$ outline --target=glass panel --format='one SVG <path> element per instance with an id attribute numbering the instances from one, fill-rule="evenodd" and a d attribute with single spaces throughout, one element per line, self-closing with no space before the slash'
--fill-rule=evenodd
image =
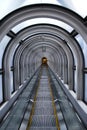
<path id="1" fill-rule="evenodd" d="M 87 6 L 87 0 L 84 0 L 84 2 L 81 0 L 15 0 L 17 1 L 13 0 L 0 0 L 0 19 L 7 15 L 9 13 L 16 9 L 27 5 L 41 3 L 46 3 L 59 5 L 70 9 L 76 12 L 83 17 L 85 17 L 87 14 L 87 9 L 86 4 Z"/>
<path id="2" fill-rule="evenodd" d="M 2 75 L 0 75 L 0 104 L 3 100 L 3 96 L 2 89 Z"/>
<path id="3" fill-rule="evenodd" d="M 41 0 L 15 0 L 17 1 L 11 0 L 0 0 L 0 19 L 1 19 L 9 13 L 15 10 L 16 9 L 27 5 L 39 3 L 49 3 L 58 4 L 59 2 L 55 0 L 52 1 L 48 0 L 43 1 Z"/>
<path id="4" fill-rule="evenodd" d="M 7 45 L 11 38 L 7 36 L 5 36 L 2 40 L 0 44 L 0 68 L 2 68 L 2 59 L 4 51 Z"/>
<path id="5" fill-rule="evenodd" d="M 12 55 L 11 53 L 11 57 L 9 61 L 10 66 L 13 66 L 13 57 L 16 50 L 19 45 L 19 42 L 14 49 Z"/>
<path id="6" fill-rule="evenodd" d="M 82 1 L 84 0 L 57 0 L 60 4 L 60 5 L 68 8 L 74 11 L 80 15 L 84 18 L 87 14 L 87 0 Z M 45 0 L 43 0 L 43 1 L 44 1 Z"/>
<path id="7" fill-rule="evenodd" d="M 57 0 L 25 0 L 25 1 L 21 6 L 29 5 L 30 4 L 41 3 L 45 3 L 56 4 L 61 5 L 61 3 Z"/>
<path id="8" fill-rule="evenodd" d="M 53 19 L 49 18 L 38 18 L 34 19 L 28 20 L 24 22 L 23 22 L 20 24 L 19 24 L 12 29 L 12 31 L 16 33 L 22 29 L 26 27 L 34 24 L 45 23 L 56 25 L 61 27 L 70 32 L 74 29 L 73 28 L 67 24 L 63 22 Z"/>
<path id="9" fill-rule="evenodd" d="M 72 2 L 71 7 L 70 8 L 76 12 L 84 18 L 86 15 L 87 17 L 87 0 L 68 0 L 70 1 L 64 0 L 59 0 L 62 1 L 66 1 L 67 5 L 68 3 Z M 69 3 L 69 6 L 68 7 L 71 5 Z"/>
<path id="10" fill-rule="evenodd" d="M 74 66 L 76 66 L 77 60 L 77 59 L 75 55 L 74 51 L 71 47 L 69 43 L 70 42 L 67 42 L 69 47 L 70 47 L 71 50 L 73 55 L 74 61 Z"/>
<path id="11" fill-rule="evenodd" d="M 85 99 L 84 99 L 87 103 L 87 74 L 85 74 Z"/>
<path id="12" fill-rule="evenodd" d="M 0 19 L 7 15 L 9 13 L 15 10 L 16 9 L 27 5 L 41 3 L 46 3 L 57 4 L 61 4 L 56 0 L 44 0 L 46 1 L 42 0 L 0 0 Z"/>
<path id="13" fill-rule="evenodd" d="M 16 1 L 12 0 L 0 0 L 0 19 L 7 15 L 7 14 L 20 7 L 20 5 L 26 0 L 14 0 Z"/>
<path id="14" fill-rule="evenodd" d="M 11 93 L 14 91 L 13 86 L 13 70 L 12 72 L 11 70 L 10 75 L 11 87 L 10 89 Z"/>
<path id="15" fill-rule="evenodd" d="M 76 83 L 77 85 L 76 76 L 76 70 L 74 70 L 74 89 L 75 93 L 77 90 Z"/>
<path id="16" fill-rule="evenodd" d="M 82 49 L 84 55 L 85 63 L 85 67 L 87 67 L 87 45 L 83 38 L 82 38 L 80 34 L 79 34 L 75 37 Z"/>

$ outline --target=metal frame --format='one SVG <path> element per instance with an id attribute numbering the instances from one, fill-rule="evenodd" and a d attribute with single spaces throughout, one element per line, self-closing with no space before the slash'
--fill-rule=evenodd
<path id="1" fill-rule="evenodd" d="M 54 5 L 42 4 L 36 4 L 38 5 L 33 5 L 24 7 L 17 10 L 11 13 L 4 18 L 0 21 L 1 26 L 0 27 L 0 40 L 7 34 L 11 35 L 9 33 L 12 28 L 23 21 L 30 19 L 37 18 L 43 18 L 41 17 L 48 18 L 52 18 L 58 20 L 60 20 L 68 24 L 73 27 L 76 31 L 77 32 L 82 36 L 85 41 L 87 41 L 87 29 L 85 24 L 84 23 L 84 19 L 72 11 L 71 11 L 68 9 L 58 6 Z M 3 68 L 5 72 L 4 77 L 3 75 L 4 81 L 5 92 L 4 96 L 5 100 L 9 100 L 11 95 L 10 94 L 10 83 L 9 85 L 10 77 L 9 75 L 10 71 L 10 66 L 9 61 L 12 55 L 14 47 L 15 49 L 21 40 L 27 36 L 34 34 L 34 29 L 37 30 L 38 33 L 42 31 L 42 33 L 44 33 L 48 31 L 49 34 L 53 35 L 53 31 L 55 36 L 60 37 L 66 41 L 66 45 L 69 44 L 70 49 L 71 49 L 75 59 L 76 56 L 77 60 L 76 67 L 77 74 L 76 72 L 77 82 L 77 98 L 82 100 L 83 98 L 83 81 L 84 81 L 83 77 L 84 77 L 83 75 L 84 61 L 82 53 L 77 43 L 73 37 L 66 31 L 59 27 L 50 25 L 50 26 L 47 25 L 40 25 L 36 26 L 37 25 L 30 27 L 29 28 L 19 32 L 19 33 L 15 35 L 13 39 L 9 44 L 5 51 L 3 58 Z M 50 37 L 52 38 L 51 41 L 53 38 L 53 36 Z M 43 26 L 43 30 L 41 27 Z M 29 33 L 28 31 L 30 31 L 30 35 Z M 70 61 L 73 62 L 73 60 Z M 48 26 L 48 30 L 47 27 L 47 26 Z M 36 28 L 39 27 L 38 29 Z M 45 26 L 45 30 L 44 28 Z"/>

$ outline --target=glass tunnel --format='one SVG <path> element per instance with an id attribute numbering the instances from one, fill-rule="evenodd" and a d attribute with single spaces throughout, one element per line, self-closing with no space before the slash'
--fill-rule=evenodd
<path id="1" fill-rule="evenodd" d="M 87 0 L 49 0 L 16 0 L 18 1 L 10 0 L 0 0 L 0 130 L 64 130 L 87 130 L 87 6 Z"/>

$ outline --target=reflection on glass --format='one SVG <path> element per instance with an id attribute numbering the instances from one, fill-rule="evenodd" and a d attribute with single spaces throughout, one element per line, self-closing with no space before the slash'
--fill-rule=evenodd
<path id="1" fill-rule="evenodd" d="M 14 91 L 13 86 L 13 71 L 11 71 L 10 74 L 10 79 L 11 85 L 10 92 L 12 93 Z"/>
<path id="2" fill-rule="evenodd" d="M 3 96 L 2 89 L 2 75 L 0 75 L 0 104 L 3 100 Z"/>
<path id="3" fill-rule="evenodd" d="M 17 1 L 11 0 L 0 0 L 0 19 L 1 19 L 8 14 L 13 11 L 21 7 L 33 4 L 44 3 L 57 4 L 61 5 L 60 4 L 57 0 L 15 0 Z"/>
<path id="4" fill-rule="evenodd" d="M 62 6 L 70 9 L 76 12 L 83 17 L 85 17 L 87 14 L 87 9 L 86 4 L 87 6 L 87 0 L 84 0 L 84 2 L 81 0 L 15 0 L 17 1 L 13 0 L 0 0 L 0 19 L 1 19 L 9 13 L 21 7 L 33 4 L 36 4 L 41 3 L 39 4 L 45 3 L 54 4 Z"/>
<path id="5" fill-rule="evenodd" d="M 86 15 L 87 17 L 87 0 L 68 0 L 70 1 L 65 0 L 63 0 L 67 2 L 71 1 L 72 3 L 73 8 L 74 6 L 73 10 L 77 13 L 84 18 Z"/>
<path id="6" fill-rule="evenodd" d="M 85 100 L 87 103 L 87 74 L 85 74 L 85 91 L 84 89 L 85 93 Z"/>
<path id="7" fill-rule="evenodd" d="M 74 91 L 77 92 L 77 83 L 76 74 L 76 70 L 74 70 Z"/>
<path id="8" fill-rule="evenodd" d="M 1 19 L 8 14 L 21 6 L 21 4 L 26 0 L 14 0 L 16 1 L 12 0 L 0 0 L 0 19 Z"/>
<path id="9" fill-rule="evenodd" d="M 85 63 L 85 67 L 87 67 L 87 44 L 86 43 L 80 34 L 79 34 L 75 37 L 82 49 L 83 55 L 84 55 Z"/>
<path id="10" fill-rule="evenodd" d="M 10 40 L 11 38 L 7 36 L 5 36 L 1 42 L 0 45 L 0 68 L 2 68 L 2 59 L 5 48 Z"/>

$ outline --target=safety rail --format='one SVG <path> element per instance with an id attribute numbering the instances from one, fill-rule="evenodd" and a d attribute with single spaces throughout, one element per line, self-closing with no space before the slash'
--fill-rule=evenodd
<path id="1" fill-rule="evenodd" d="M 63 116 L 63 125 L 65 125 L 65 130 L 67 129 L 70 130 L 86 130 L 87 127 L 86 126 L 84 122 L 80 117 L 78 111 L 82 112 L 81 114 L 83 114 L 83 113 L 79 105 L 78 104 L 77 105 L 75 100 L 70 94 L 63 84 L 48 66 L 41 66 L 30 81 L 29 82 L 24 85 L 26 85 L 21 92 L 19 90 L 20 95 L 18 97 L 16 101 L 17 101 L 13 106 L 5 120 L 1 123 L 1 125 L 0 129 L 4 130 L 5 129 L 7 130 L 15 128 L 16 130 L 20 129 L 20 125 L 21 125 L 24 118 L 24 116 L 29 105 L 30 103 L 29 112 L 29 116 L 26 123 L 26 130 L 32 130 L 35 128 L 36 130 L 41 129 L 39 130 L 46 128 L 46 129 L 63 130 L 63 129 L 62 125 L 60 121 L 60 117 L 58 115 L 59 110 L 60 112 Z M 86 114 L 82 115 L 86 118 L 83 119 L 87 119 L 87 115 Z M 76 109 L 78 108 L 79 110 Z M 42 106 L 41 104 L 42 102 Z"/>
<path id="2" fill-rule="evenodd" d="M 16 128 L 17 126 L 16 130 L 17 129 L 19 128 L 22 121 L 25 113 L 26 111 L 26 109 L 30 102 L 30 100 L 33 94 L 34 90 L 34 88 L 33 90 L 34 86 L 38 83 L 37 82 L 39 75 L 40 69 L 41 67 L 38 68 L 38 69 L 30 79 L 26 82 L 24 86 L 20 88 L 16 95 L 11 99 L 10 100 L 6 105 L 0 112 L 0 117 L 1 121 L 0 125 L 0 129 L 4 129 L 6 126 L 6 130 L 8 129 L 9 130 L 9 127 L 13 127 L 14 126 L 10 126 L 10 121 L 12 121 L 11 118 L 14 120 L 14 118 L 18 118 L 17 119 L 19 123 L 17 123 Z M 23 112 L 19 114 L 21 115 L 16 114 L 19 109 L 22 111 L 19 112 Z M 9 111 L 9 113 L 6 118 L 7 119 L 2 120 L 6 115 L 8 113 Z M 16 101 L 15 105 L 13 105 L 15 101 Z M 22 105 L 21 110 L 20 108 L 21 104 Z M 18 108 L 17 110 L 15 109 Z M 11 112 L 11 117 L 10 115 Z M 13 123 L 15 124 L 14 121 Z M 32 81 L 33 79 L 33 83 Z"/>
<path id="3" fill-rule="evenodd" d="M 71 123 L 75 125 L 76 125 L 75 122 L 76 121 L 72 119 L 76 119 L 78 125 L 76 127 L 78 126 L 79 128 L 75 130 L 83 129 L 81 130 L 86 130 L 87 126 L 87 114 L 83 111 L 79 105 L 68 91 L 65 87 L 64 85 L 58 78 L 50 68 L 48 66 L 49 70 L 49 75 L 51 79 L 52 90 L 55 98 L 55 102 L 56 106 L 58 102 L 59 106 L 60 104 L 61 109 L 66 125 L 68 129 L 68 130 L 72 130 L 74 129 L 70 127 L 70 125 Z M 67 117 L 69 112 L 72 114 L 70 116 L 74 117 L 72 118 Z M 71 109 L 71 113 L 70 111 Z"/>

